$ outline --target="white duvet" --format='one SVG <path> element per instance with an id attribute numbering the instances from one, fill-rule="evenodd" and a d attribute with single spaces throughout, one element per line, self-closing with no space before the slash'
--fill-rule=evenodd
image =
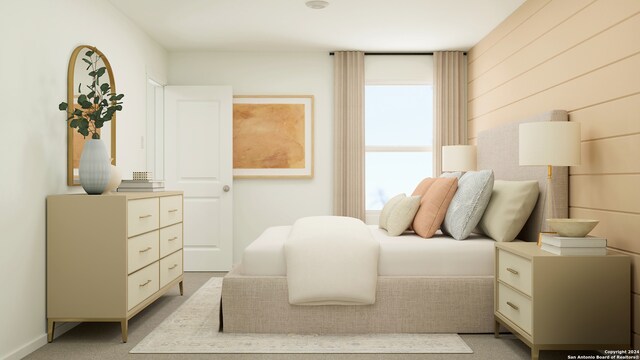
<path id="1" fill-rule="evenodd" d="M 378 273 L 379 241 L 373 238 L 369 229 L 363 222 L 355 218 L 328 216 L 300 218 L 293 226 L 289 235 L 285 241 L 284 248 L 289 297 L 289 303 L 297 305 L 366 305 L 375 303 L 376 286 Z"/>

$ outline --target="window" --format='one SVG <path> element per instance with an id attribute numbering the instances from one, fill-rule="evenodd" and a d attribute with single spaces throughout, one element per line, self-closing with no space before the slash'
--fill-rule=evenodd
<path id="1" fill-rule="evenodd" d="M 366 85 L 365 90 L 365 173 L 366 211 L 380 210 L 389 198 L 401 193 L 411 194 L 418 183 L 426 177 L 432 176 L 432 144 L 433 140 L 432 99 L 433 90 L 431 85 Z"/>

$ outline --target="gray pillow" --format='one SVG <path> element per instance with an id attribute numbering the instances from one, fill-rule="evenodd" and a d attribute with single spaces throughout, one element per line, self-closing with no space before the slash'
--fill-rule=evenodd
<path id="1" fill-rule="evenodd" d="M 487 206 L 491 196 L 494 182 L 494 175 L 492 170 L 468 171 L 459 179 L 458 188 L 448 208 L 442 227 L 442 231 L 447 234 L 458 240 L 462 240 L 467 238 L 478 224 Z"/>
<path id="2" fill-rule="evenodd" d="M 453 177 L 460 179 L 463 174 L 463 172 L 458 171 L 456 172 L 444 172 L 438 177 L 443 178 L 455 178 Z"/>

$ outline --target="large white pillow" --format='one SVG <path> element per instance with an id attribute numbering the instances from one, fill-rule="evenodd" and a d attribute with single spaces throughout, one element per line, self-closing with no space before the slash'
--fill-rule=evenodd
<path id="1" fill-rule="evenodd" d="M 458 188 L 448 208 L 442 227 L 442 231 L 447 234 L 458 240 L 466 239 L 476 227 L 480 220 L 490 199 L 493 187 L 494 179 L 494 175 L 492 170 L 483 170 L 479 171 L 471 171 L 467 172 L 459 179 Z"/>
<path id="2" fill-rule="evenodd" d="M 483 216 L 478 224 L 478 228 L 481 232 L 497 241 L 504 242 L 513 241 L 524 226 L 536 204 L 539 193 L 539 188 L 538 181 L 512 181 L 496 180 L 494 183 L 492 194 Z"/>

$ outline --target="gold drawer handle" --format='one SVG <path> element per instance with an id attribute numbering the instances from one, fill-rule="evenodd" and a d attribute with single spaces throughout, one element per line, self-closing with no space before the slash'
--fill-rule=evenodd
<path id="1" fill-rule="evenodd" d="M 142 219 L 152 217 L 152 215 L 150 214 L 146 214 L 148 215 L 143 215 L 139 216 L 139 219 Z"/>
<path id="2" fill-rule="evenodd" d="M 168 241 L 173 241 L 178 239 L 177 235 L 176 237 L 170 238 L 169 237 Z"/>
<path id="3" fill-rule="evenodd" d="M 170 213 L 179 211 L 177 210 L 179 209 L 177 209 L 172 209 L 167 211 Z"/>
<path id="4" fill-rule="evenodd" d="M 177 264 L 175 264 L 167 269 L 172 270 L 174 269 L 179 265 Z"/>
<path id="5" fill-rule="evenodd" d="M 518 271 L 511 268 L 507 268 L 506 270 L 511 273 L 517 275 L 519 275 L 519 272 Z"/>
<path id="6" fill-rule="evenodd" d="M 147 247 L 146 249 L 140 250 L 138 251 L 141 253 L 147 252 L 148 251 L 152 249 L 152 247 Z"/>
<path id="7" fill-rule="evenodd" d="M 508 301 L 507 300 L 506 304 L 515 310 L 517 310 L 518 312 L 519 308 L 517 305 L 516 305 Z"/>
<path id="8" fill-rule="evenodd" d="M 152 280 L 148 280 L 144 283 L 139 285 L 139 287 L 143 287 L 149 284 Z"/>

